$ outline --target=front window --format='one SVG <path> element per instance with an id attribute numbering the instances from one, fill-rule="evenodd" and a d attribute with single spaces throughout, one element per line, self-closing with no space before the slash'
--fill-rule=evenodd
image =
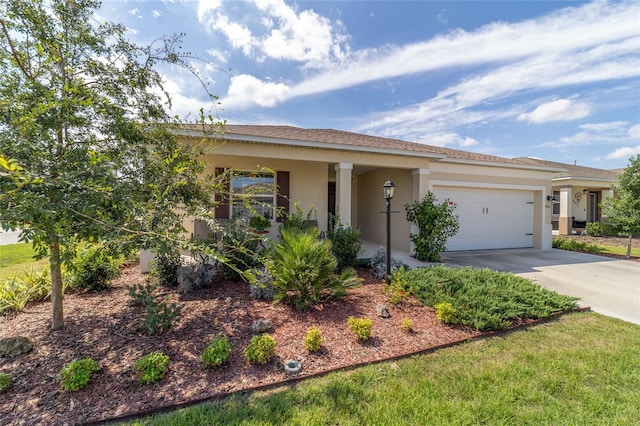
<path id="1" fill-rule="evenodd" d="M 249 218 L 256 215 L 261 215 L 271 220 L 273 219 L 275 206 L 275 181 L 273 172 L 238 171 L 234 171 L 231 183 L 232 210 L 231 214 L 232 218 Z"/>
<path id="2" fill-rule="evenodd" d="M 560 191 L 553 191 L 553 199 L 557 201 L 552 202 L 552 215 L 559 215 L 560 213 Z"/>

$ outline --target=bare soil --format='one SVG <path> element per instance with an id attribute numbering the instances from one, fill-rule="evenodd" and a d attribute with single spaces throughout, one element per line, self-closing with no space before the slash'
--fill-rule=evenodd
<path id="1" fill-rule="evenodd" d="M 65 296 L 65 329 L 55 332 L 50 330 L 50 303 L 30 305 L 25 311 L 9 317 L 0 318 L 0 337 L 26 336 L 36 344 L 31 352 L 13 359 L 0 359 L 0 371 L 12 375 L 14 384 L 0 396 L 0 425 L 16 425 L 81 423 L 111 418 L 255 387 L 282 382 L 291 379 L 283 370 L 285 360 L 296 360 L 302 363 L 302 372 L 296 377 L 312 375 L 342 367 L 394 357 L 477 336 L 479 332 L 462 327 L 447 326 L 437 319 L 432 308 L 421 306 L 415 299 L 393 306 L 382 292 L 382 283 L 362 268 L 358 273 L 364 280 L 364 286 L 350 291 L 344 300 L 331 302 L 305 313 L 297 312 L 286 305 L 252 300 L 247 283 L 217 280 L 211 287 L 186 297 L 173 290 L 160 289 L 158 296 L 183 304 L 182 314 L 172 328 L 160 336 L 147 336 L 141 326 L 141 308 L 128 306 L 129 297 L 125 286 L 144 282 L 146 277 L 140 274 L 137 267 L 129 267 L 107 290 L 97 293 L 70 294 Z M 271 332 L 277 343 L 275 359 L 261 367 L 246 363 L 243 351 L 252 336 L 250 326 L 259 318 L 270 319 L 274 326 Z M 76 392 L 67 392 L 60 389 L 56 377 L 64 363 L 91 356 L 102 367 L 86 387 Z M 138 358 L 152 351 L 161 351 L 170 357 L 169 371 L 162 381 L 144 386 L 136 380 L 132 367 Z M 229 362 L 220 367 L 205 369 L 199 357 L 216 334 L 227 335 L 234 347 Z M 373 320 L 372 338 L 365 343 L 359 342 L 346 326 L 348 316 L 366 316 Z M 324 338 L 323 348 L 318 353 L 308 353 L 303 347 L 307 328 L 318 326 Z M 388 319 L 376 316 L 377 304 L 386 304 L 391 315 Z M 405 317 L 412 321 L 413 332 L 404 333 L 400 325 Z"/>

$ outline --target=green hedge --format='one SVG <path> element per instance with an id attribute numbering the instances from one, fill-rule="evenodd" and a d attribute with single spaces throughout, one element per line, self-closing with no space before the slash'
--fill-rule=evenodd
<path id="1" fill-rule="evenodd" d="M 518 318 L 542 318 L 556 312 L 577 308 L 577 299 L 545 289 L 529 280 L 512 274 L 493 271 L 487 269 L 461 268 L 447 268 L 443 266 L 420 268 L 407 271 L 407 278 L 416 297 L 425 305 L 434 306 L 439 303 L 448 302 L 454 307 L 459 323 L 482 331 L 503 329 L 509 326 Z"/>

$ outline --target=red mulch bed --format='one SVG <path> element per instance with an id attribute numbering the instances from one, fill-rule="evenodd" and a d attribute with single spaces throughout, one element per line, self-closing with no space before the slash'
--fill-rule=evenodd
<path id="1" fill-rule="evenodd" d="M 30 305 L 25 311 L 9 317 L 0 318 L 0 338 L 25 335 L 36 344 L 31 352 L 13 359 L 0 359 L 0 371 L 13 376 L 13 384 L 0 398 L 0 424 L 55 424 L 88 422 L 115 417 L 284 381 L 292 378 L 283 372 L 283 362 L 290 359 L 301 361 L 303 368 L 298 378 L 356 364 L 390 358 L 477 336 L 479 332 L 462 327 L 447 326 L 437 319 L 432 308 L 422 306 L 412 299 L 394 307 L 382 292 L 382 283 L 363 269 L 358 271 L 365 285 L 349 292 L 344 300 L 331 302 L 305 313 L 297 312 L 285 305 L 252 300 L 247 283 L 220 281 L 188 297 L 166 289 L 157 290 L 162 295 L 185 306 L 181 316 L 170 330 L 159 336 L 147 336 L 141 327 L 141 308 L 127 306 L 129 298 L 125 286 L 144 282 L 145 277 L 133 266 L 125 270 L 110 289 L 97 293 L 70 294 L 65 296 L 65 329 L 55 332 L 50 330 L 50 303 Z M 275 359 L 263 366 L 248 365 L 242 352 L 252 336 L 250 326 L 259 318 L 271 319 L 274 327 L 271 333 L 277 343 Z M 60 389 L 55 377 L 65 362 L 91 356 L 102 368 L 86 387 L 76 392 L 66 392 Z M 161 382 L 148 385 L 138 383 L 132 369 L 135 360 L 152 351 L 161 351 L 170 356 L 169 372 Z M 199 357 L 213 337 L 220 333 L 229 337 L 234 349 L 229 362 L 218 368 L 204 369 Z M 372 337 L 367 343 L 360 343 L 345 325 L 348 316 L 366 316 L 374 320 Z M 319 327 L 324 338 L 323 348 L 317 353 L 307 353 L 303 343 L 306 331 L 311 326 Z M 377 304 L 386 304 L 391 318 L 376 317 Z M 404 333 L 400 325 L 405 317 L 412 321 L 414 332 Z"/>

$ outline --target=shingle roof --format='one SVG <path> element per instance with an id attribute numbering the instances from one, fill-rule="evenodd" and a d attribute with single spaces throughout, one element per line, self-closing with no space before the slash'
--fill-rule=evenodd
<path id="1" fill-rule="evenodd" d="M 269 139 L 269 142 L 275 143 L 279 140 L 285 140 L 301 146 L 314 143 L 328 144 L 347 147 L 361 147 L 365 149 L 374 149 L 396 151 L 403 151 L 410 153 L 432 154 L 441 158 L 469 161 L 485 162 L 534 168 L 548 168 L 548 167 L 519 160 L 465 151 L 400 140 L 330 129 L 307 129 L 290 126 L 278 125 L 226 125 L 225 135 L 244 136 Z"/>
<path id="2" fill-rule="evenodd" d="M 619 175 L 622 173 L 623 169 L 609 170 L 576 165 L 568 164 L 533 158 L 520 157 L 516 159 L 530 164 L 567 169 L 565 171 L 557 172 L 554 177 L 556 179 L 564 178 L 583 179 L 592 179 L 613 181 L 617 181 Z"/>

